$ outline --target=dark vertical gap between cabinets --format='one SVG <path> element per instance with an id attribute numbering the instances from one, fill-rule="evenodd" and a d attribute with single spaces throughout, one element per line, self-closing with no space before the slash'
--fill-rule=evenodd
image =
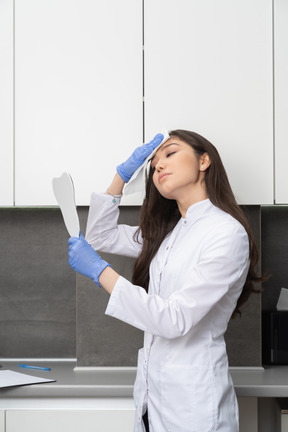
<path id="1" fill-rule="evenodd" d="M 272 0 L 272 66 L 272 112 L 273 124 L 272 128 L 273 132 L 272 131 L 273 137 L 273 199 L 274 205 L 276 202 L 276 158 L 275 137 L 275 32 L 274 34 L 275 26 L 275 19 L 274 0 Z"/>
<path id="2" fill-rule="evenodd" d="M 144 37 L 144 10 L 144 0 L 142 0 L 142 96 L 143 124 L 143 143 L 145 143 L 145 47 L 144 42 L 145 44 Z"/>
<path id="3" fill-rule="evenodd" d="M 13 101 L 13 132 L 12 130 L 13 136 L 13 140 L 12 149 L 13 153 L 12 158 L 13 182 L 13 193 L 12 191 L 13 196 L 12 198 L 14 207 L 16 204 L 16 179 L 15 164 L 16 166 L 15 155 L 16 148 L 15 141 L 15 130 L 16 132 L 15 123 L 15 71 L 15 0 L 13 2 L 13 56 L 13 87 L 13 97 L 12 95 Z"/>

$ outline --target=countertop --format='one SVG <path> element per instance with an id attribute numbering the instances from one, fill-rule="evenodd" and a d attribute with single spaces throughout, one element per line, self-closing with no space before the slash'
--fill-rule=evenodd
<path id="1" fill-rule="evenodd" d="M 3 368 L 29 375 L 50 379 L 55 379 L 56 382 L 4 388 L 0 389 L 0 398 L 27 398 L 55 397 L 59 398 L 63 397 L 67 398 L 71 397 L 75 398 L 84 397 L 132 397 L 133 393 L 133 386 L 136 374 L 136 368 L 91 368 L 77 368 L 76 361 L 49 361 L 10 361 L 0 360 Z M 51 371 L 43 371 L 18 367 L 18 363 L 24 363 L 28 365 L 42 366 L 51 368 Z"/>
<path id="2" fill-rule="evenodd" d="M 122 368 L 109 367 L 89 368 L 77 368 L 76 360 L 55 361 L 50 360 L 44 361 L 26 361 L 26 364 L 50 367 L 51 371 L 42 371 L 31 369 L 24 369 L 17 366 L 21 361 L 15 361 L 2 359 L 0 362 L 4 368 L 34 376 L 56 379 L 56 382 L 4 388 L 0 389 L 0 398 L 90 398 L 132 398 L 133 392 L 133 386 L 136 374 L 136 368 L 132 367 Z M 237 396 L 244 397 L 288 397 L 288 366 L 271 366 L 263 368 L 231 368 L 230 371 L 234 384 Z"/>

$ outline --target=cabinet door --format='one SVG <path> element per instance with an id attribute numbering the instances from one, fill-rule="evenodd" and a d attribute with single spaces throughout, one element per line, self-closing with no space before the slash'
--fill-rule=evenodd
<path id="1" fill-rule="evenodd" d="M 57 410 L 6 410 L 6 432 L 52 432 L 69 432 L 110 432 L 114 431 L 121 432 L 132 432 L 134 421 L 134 410 L 110 410 L 97 410 L 93 411 L 89 410 Z"/>
<path id="2" fill-rule="evenodd" d="M 287 25 L 288 19 L 288 4 L 286 0 L 275 0 L 274 5 L 274 29 L 275 33 L 274 42 L 275 54 L 274 52 L 275 64 L 275 201 L 279 204 L 288 203 L 288 172 L 287 168 L 288 152 L 288 65 L 288 29 Z"/>
<path id="3" fill-rule="evenodd" d="M 56 204 L 52 189 L 52 178 L 60 176 L 64 170 L 71 174 L 75 184 L 77 205 L 89 205 L 91 191 L 103 191 L 109 186 L 117 165 L 123 161 L 135 147 L 143 142 L 142 99 L 142 0 L 15 0 L 15 83 L 16 87 L 15 100 L 16 129 L 15 156 L 16 182 L 16 205 L 45 205 Z"/>
<path id="4" fill-rule="evenodd" d="M 5 412 L 4 410 L 0 410 L 0 432 L 5 432 Z"/>
<path id="5" fill-rule="evenodd" d="M 239 415 L 239 432 L 258 432 L 258 399 L 255 397 L 238 397 Z"/>
<path id="6" fill-rule="evenodd" d="M 187 129 L 200 133 L 215 145 L 219 151 L 238 202 L 248 204 L 273 203 L 273 109 L 272 60 L 272 0 L 217 0 L 145 0 L 144 28 L 145 56 L 144 64 L 145 92 L 145 133 L 148 138 L 161 128 L 174 129 Z"/>
<path id="7" fill-rule="evenodd" d="M 1 124 L 0 129 L 0 206 L 8 206 L 13 205 L 13 0 L 1 0 L 0 5 L 0 120 Z"/>

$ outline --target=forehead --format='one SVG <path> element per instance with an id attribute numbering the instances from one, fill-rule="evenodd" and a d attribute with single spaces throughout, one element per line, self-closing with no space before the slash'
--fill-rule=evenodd
<path id="1" fill-rule="evenodd" d="M 177 137 L 173 137 L 173 136 L 171 137 L 160 146 L 158 150 L 163 150 L 165 147 L 170 145 L 174 143 L 177 144 L 181 143 L 182 141 Z"/>
<path id="2" fill-rule="evenodd" d="M 188 145 L 186 143 L 177 137 L 171 137 L 161 145 L 157 150 L 155 154 L 152 159 L 156 158 L 160 155 L 165 151 L 165 149 L 170 147 L 174 144 L 178 146 Z"/>

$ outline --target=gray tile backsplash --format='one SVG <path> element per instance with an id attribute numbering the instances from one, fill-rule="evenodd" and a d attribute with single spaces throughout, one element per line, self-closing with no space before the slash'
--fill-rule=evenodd
<path id="1" fill-rule="evenodd" d="M 77 357 L 78 366 L 136 366 L 137 350 L 143 345 L 143 332 L 104 314 L 108 300 L 108 294 L 83 276 L 75 274 L 68 264 L 68 237 L 60 211 L 54 208 L 24 209 L 0 209 L 1 248 L 0 253 L 0 357 L 26 358 L 24 357 L 70 358 Z M 231 321 L 226 335 L 228 355 L 232 366 L 257 366 L 261 364 L 261 296 L 253 295 L 243 312 L 242 318 Z M 111 265 L 124 276 L 130 278 L 134 261 L 128 258 L 101 254 Z M 248 206 L 247 211 L 259 245 L 260 245 L 260 206 Z M 120 223 L 137 224 L 139 212 L 139 207 L 121 207 Z M 81 206 L 78 210 L 82 232 L 85 233 L 88 208 Z"/>
<path id="2" fill-rule="evenodd" d="M 261 294 L 252 294 L 246 304 L 241 308 L 242 314 L 240 318 L 238 317 L 230 321 L 225 337 L 227 345 L 227 350 L 229 361 L 231 366 L 262 366 L 261 355 Z M 261 220 L 261 212 L 259 206 L 247 206 L 244 209 L 251 225 L 259 253 L 259 259 L 261 256 L 261 238 L 260 234 Z M 261 271 L 261 263 L 259 263 L 259 271 Z"/>
<path id="3" fill-rule="evenodd" d="M 76 297 L 75 274 L 69 267 L 67 257 L 67 242 L 68 238 L 59 209 L 14 209 L 0 209 L 0 226 L 1 238 L 0 261 L 0 357 L 11 358 L 23 357 L 50 358 L 58 357 L 71 358 L 75 357 L 76 349 Z"/>
<path id="4" fill-rule="evenodd" d="M 137 350 L 143 346 L 143 333 L 137 329 L 112 317 L 105 315 L 105 311 L 109 296 L 104 290 L 99 288 L 90 280 L 81 275 L 77 275 L 77 366 L 135 366 L 137 359 Z"/>
<path id="5" fill-rule="evenodd" d="M 112 317 L 105 315 L 105 310 L 108 302 L 109 296 L 106 291 L 96 286 L 91 280 L 80 275 L 77 275 L 77 366 L 135 366 L 137 359 L 137 350 L 143 346 L 143 332 L 131 326 Z M 123 276 L 127 278 L 131 278 L 134 260 L 130 258 L 105 253 L 101 253 L 101 257 L 111 264 L 112 267 Z M 132 225 L 137 225 L 139 217 L 139 208 L 135 207 L 126 207 L 122 206 L 120 210 L 120 214 L 119 223 L 126 223 Z M 86 223 L 88 214 L 88 209 L 79 209 L 80 224 L 84 227 Z"/>

